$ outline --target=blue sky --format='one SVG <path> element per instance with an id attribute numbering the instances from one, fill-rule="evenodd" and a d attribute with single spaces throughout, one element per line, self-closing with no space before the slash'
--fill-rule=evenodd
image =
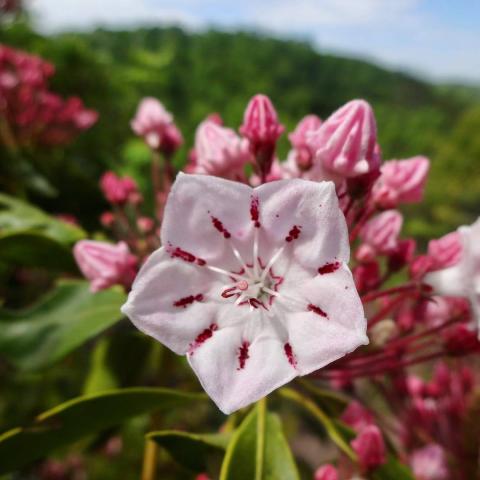
<path id="1" fill-rule="evenodd" d="M 246 0 L 240 1 L 225 0 L 221 2 L 212 0 L 30 0 L 40 28 L 48 32 L 71 29 L 82 30 L 99 26 L 122 27 L 143 24 L 175 23 L 196 30 L 213 26 L 226 29 L 248 28 L 268 32 L 277 36 L 309 39 L 320 51 L 341 53 L 346 55 L 371 59 L 392 68 L 407 70 L 431 79 L 442 81 L 464 81 L 480 85 L 480 0 Z"/>

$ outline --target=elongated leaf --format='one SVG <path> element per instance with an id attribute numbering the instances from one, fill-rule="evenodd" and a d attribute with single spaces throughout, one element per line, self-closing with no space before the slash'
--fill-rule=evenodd
<path id="1" fill-rule="evenodd" d="M 0 474 L 10 472 L 18 469 L 32 461 L 43 457 L 56 449 L 72 443 L 84 437 L 119 424 L 132 417 L 148 412 L 180 407 L 204 399 L 204 395 L 182 393 L 172 390 L 160 388 L 128 388 L 90 396 L 79 397 L 58 406 L 38 416 L 32 424 L 26 427 L 13 429 L 0 436 Z"/>
<path id="2" fill-rule="evenodd" d="M 230 435 L 226 434 L 197 434 L 179 431 L 159 431 L 150 433 L 146 436 L 154 441 L 159 445 L 167 450 L 172 457 L 180 464 L 196 472 L 202 472 L 207 470 L 215 457 L 222 457 L 227 447 Z"/>
<path id="3" fill-rule="evenodd" d="M 414 476 L 410 469 L 405 465 L 401 463 L 392 455 L 388 455 L 387 463 L 379 467 L 373 472 L 372 477 L 375 480 L 415 480 Z"/>
<path id="4" fill-rule="evenodd" d="M 89 290 L 88 283 L 83 281 L 69 281 L 62 283 L 46 298 L 35 307 L 18 312 L 14 312 L 0 309 L 0 354 L 4 356 L 13 364 L 19 368 L 27 370 L 40 369 L 57 361 L 116 322 L 122 317 L 119 309 L 125 299 L 125 294 L 119 287 L 93 294 Z"/>
<path id="5" fill-rule="evenodd" d="M 5 234 L 0 234 L 0 262 L 27 267 L 41 267 L 58 272 L 78 272 L 78 268 L 73 258 L 71 247 L 66 246 L 51 238 L 40 233 L 27 231 L 11 231 Z"/>
<path id="6" fill-rule="evenodd" d="M 27 203 L 4 194 L 0 194 L 0 231 L 2 234 L 27 231 L 43 235 L 64 245 L 70 245 L 78 240 L 85 237 L 85 232 L 80 228 L 57 219 L 47 214 L 41 210 Z"/>
<path id="7" fill-rule="evenodd" d="M 299 480 L 299 475 L 292 454 L 283 433 L 280 419 L 275 415 L 266 411 L 262 401 L 257 406 L 245 419 L 235 433 L 228 447 L 221 471 L 220 480 L 243 480 L 247 479 L 256 480 Z"/>

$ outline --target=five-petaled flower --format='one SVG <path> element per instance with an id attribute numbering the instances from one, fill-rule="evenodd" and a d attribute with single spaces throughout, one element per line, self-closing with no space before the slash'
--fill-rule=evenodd
<path id="1" fill-rule="evenodd" d="M 179 354 L 185 354 L 206 391 L 223 412 L 230 413 L 259 399 L 299 375 L 305 375 L 322 367 L 368 342 L 363 308 L 347 265 L 349 258 L 349 244 L 345 220 L 339 208 L 334 186 L 331 182 L 316 183 L 298 179 L 277 181 L 252 188 L 247 185 L 209 176 L 179 174 L 167 202 L 161 233 L 162 247 L 150 256 L 138 275 L 123 311 L 137 327 Z"/>

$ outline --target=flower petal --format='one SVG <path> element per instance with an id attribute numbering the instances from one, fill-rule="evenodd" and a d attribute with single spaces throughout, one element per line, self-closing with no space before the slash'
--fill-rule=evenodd
<path id="1" fill-rule="evenodd" d="M 212 325 L 218 325 L 222 311 L 230 306 L 211 301 L 211 297 L 219 288 L 219 281 L 217 275 L 203 267 L 185 262 L 180 259 L 172 259 L 166 250 L 162 247 L 151 255 L 141 269 L 134 283 L 127 301 L 121 309 L 124 314 L 128 316 L 137 328 L 164 344 L 178 354 L 184 354 L 191 348 L 199 334 Z"/>
<path id="2" fill-rule="evenodd" d="M 259 200 L 260 219 L 262 230 L 272 246 L 292 248 L 293 257 L 309 270 L 315 270 L 325 263 L 335 261 L 349 261 L 349 248 L 347 227 L 343 214 L 339 208 L 334 184 L 330 182 L 314 182 L 298 179 L 292 179 L 268 183 L 256 188 L 255 193 Z"/>
<path id="3" fill-rule="evenodd" d="M 289 290 L 285 295 L 296 299 L 298 305 L 305 305 L 304 311 L 286 314 L 285 321 L 289 336 L 288 340 L 296 357 L 299 374 L 305 375 L 326 365 L 352 351 L 362 345 L 368 344 L 368 338 L 366 334 L 366 322 L 361 301 L 356 290 L 351 273 L 344 264 L 341 268 L 328 275 L 319 275 L 296 290 Z"/>

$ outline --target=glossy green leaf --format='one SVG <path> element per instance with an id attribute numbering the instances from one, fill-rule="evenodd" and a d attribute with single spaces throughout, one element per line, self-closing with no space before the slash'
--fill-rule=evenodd
<path id="1" fill-rule="evenodd" d="M 221 471 L 220 480 L 299 480 L 299 475 L 293 457 L 282 430 L 280 419 L 276 415 L 266 411 L 264 401 L 260 401 L 245 419 L 236 431 L 227 449 Z"/>
<path id="2" fill-rule="evenodd" d="M 0 436 L 0 474 L 10 472 L 18 469 L 37 459 L 41 458 L 55 450 L 77 441 L 84 437 L 119 424 L 130 418 L 144 413 L 175 408 L 201 401 L 206 397 L 201 394 L 189 394 L 162 388 L 130 388 L 111 391 L 96 395 L 79 397 L 64 403 L 40 415 L 28 426 L 11 430 Z"/>
<path id="3" fill-rule="evenodd" d="M 64 245 L 70 245 L 80 239 L 85 237 L 85 232 L 79 227 L 67 223 L 57 219 L 47 214 L 41 210 L 27 203 L 4 194 L 0 194 L 0 231 L 2 235 L 17 232 L 25 233 L 26 231 L 43 235 Z"/>
<path id="4" fill-rule="evenodd" d="M 4 309 L 0 309 L 0 353 L 18 368 L 29 370 L 37 370 L 56 362 L 91 338 L 95 336 L 118 321 L 122 316 L 119 309 L 125 299 L 125 294 L 119 287 L 92 294 L 89 289 L 88 283 L 83 281 L 69 281 L 58 284 L 57 288 L 37 305 L 26 310 L 12 312 Z"/>
<path id="5" fill-rule="evenodd" d="M 226 434 L 197 434 L 179 431 L 159 431 L 150 433 L 146 436 L 155 442 L 159 445 L 167 450 L 174 460 L 183 466 L 188 468 L 196 472 L 201 472 L 206 471 L 216 458 L 221 458 L 224 454 L 227 447 L 230 435 Z"/>
<path id="6" fill-rule="evenodd" d="M 119 387 L 118 382 L 113 372 L 108 363 L 108 351 L 111 338 L 103 338 L 96 344 L 95 348 L 90 356 L 90 367 L 83 390 L 84 395 L 89 395 L 108 390 L 114 389 Z"/>
<path id="7" fill-rule="evenodd" d="M 11 231 L 5 234 L 0 234 L 0 262 L 26 267 L 40 267 L 57 272 L 78 272 L 78 268 L 73 258 L 71 247 L 64 245 L 53 239 L 41 233 L 26 231 Z"/>
<path id="8" fill-rule="evenodd" d="M 414 476 L 410 469 L 405 465 L 399 462 L 394 456 L 390 454 L 387 459 L 387 463 L 377 468 L 372 474 L 372 480 L 415 480 Z"/>

